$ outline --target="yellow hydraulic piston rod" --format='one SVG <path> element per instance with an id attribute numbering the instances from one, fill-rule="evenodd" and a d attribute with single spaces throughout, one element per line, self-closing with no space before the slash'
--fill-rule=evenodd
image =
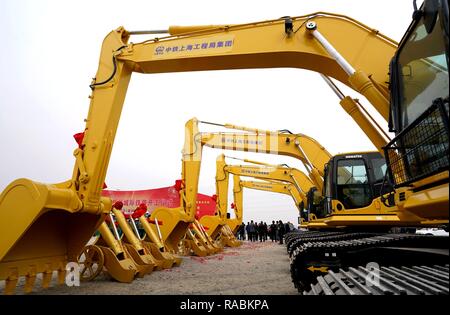
<path id="1" fill-rule="evenodd" d="M 185 246 L 184 251 L 188 251 L 188 256 L 192 253 L 197 256 L 202 257 L 209 255 L 211 251 L 205 247 L 203 242 L 195 235 L 191 229 L 187 229 L 185 238 L 180 241 Z"/>
<path id="2" fill-rule="evenodd" d="M 114 235 L 109 228 L 106 222 L 104 222 L 100 225 L 98 230 L 101 236 L 101 237 L 96 244 L 102 251 L 104 256 L 104 262 L 106 269 L 111 276 L 111 277 L 120 282 L 128 283 L 132 282 L 135 276 L 143 277 L 144 273 L 134 261 L 121 242 L 113 221 L 111 221 L 114 227 Z M 109 218 L 112 220 L 112 216 Z"/>
<path id="3" fill-rule="evenodd" d="M 326 76 L 321 74 L 322 77 L 325 81 L 340 99 L 340 103 L 342 107 L 353 119 L 358 125 L 381 154 L 384 155 L 384 148 L 390 140 L 389 136 L 388 136 L 358 101 L 348 96 L 344 95 L 332 80 L 332 79 Z"/>
<path id="4" fill-rule="evenodd" d="M 386 90 L 382 88 L 379 84 L 372 80 L 367 74 L 360 70 L 356 70 L 346 60 L 317 29 L 318 24 L 315 21 L 309 20 L 306 23 L 305 27 L 322 46 L 336 61 L 349 76 L 348 79 L 353 88 L 362 94 L 372 103 L 375 108 L 383 117 L 387 121 L 389 114 L 389 102 Z M 227 30 L 234 25 L 197 25 L 195 26 L 172 26 L 166 31 L 162 31 L 162 33 L 168 33 L 171 35 L 180 35 L 188 33 L 193 33 L 211 30 Z M 313 14 L 310 19 L 314 18 Z M 377 32 L 376 30 L 372 30 L 373 32 Z M 390 40 L 386 37 L 384 38 Z"/>
<path id="5" fill-rule="evenodd" d="M 144 244 L 149 247 L 154 257 L 162 260 L 168 262 L 169 266 L 167 267 L 175 266 L 179 266 L 181 263 L 181 258 L 167 251 L 163 242 L 162 238 L 151 228 L 150 224 L 147 219 L 144 215 L 139 217 L 139 221 L 144 230 L 146 234 L 144 237 Z"/>
<path id="6" fill-rule="evenodd" d="M 120 210 L 113 208 L 112 212 L 113 212 L 119 225 L 121 229 L 124 234 L 124 243 L 128 251 L 132 257 L 134 261 L 144 269 L 146 274 L 151 273 L 157 266 L 155 261 L 153 257 L 147 251 L 142 245 L 140 241 L 136 236 L 127 222 L 123 214 Z"/>
<path id="7" fill-rule="evenodd" d="M 362 71 L 357 71 L 347 61 L 328 41 L 317 29 L 318 24 L 313 21 L 308 21 L 306 24 L 306 28 L 312 35 L 322 46 L 336 61 L 347 74 L 349 76 L 348 80 L 353 87 L 367 98 L 373 105 L 376 110 L 380 113 L 383 118 L 387 121 L 389 117 L 389 100 L 377 87 L 367 74 Z"/>
<path id="8" fill-rule="evenodd" d="M 165 34 L 169 34 L 172 36 L 177 36 L 186 34 L 190 34 L 207 30 L 218 29 L 225 29 L 233 25 L 202 25 L 180 26 L 174 25 L 167 28 L 169 29 L 153 30 L 126 31 L 128 35 L 148 35 Z"/>
<path id="9" fill-rule="evenodd" d="M 203 243 L 205 248 L 209 251 L 209 254 L 214 254 L 220 252 L 222 249 L 222 247 L 216 244 L 206 232 L 204 228 L 201 223 L 197 220 L 195 220 L 192 224 L 192 230 L 198 235 L 200 239 Z"/>
<path id="10" fill-rule="evenodd" d="M 148 243 L 144 242 L 144 237 L 141 237 L 137 227 L 136 224 L 134 216 L 129 216 L 128 221 L 133 231 L 136 238 L 140 243 L 140 244 L 147 252 L 152 258 L 156 266 L 156 270 L 160 270 L 169 268 L 172 266 L 172 262 L 164 260 L 161 256 L 159 251 L 157 251 L 157 255 L 156 256 L 152 250 L 151 246 L 148 246 Z"/>

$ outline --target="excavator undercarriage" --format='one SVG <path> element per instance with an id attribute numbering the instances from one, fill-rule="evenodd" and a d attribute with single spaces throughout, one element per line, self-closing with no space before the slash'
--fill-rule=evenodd
<path id="1" fill-rule="evenodd" d="M 411 234 L 404 233 L 400 234 L 389 233 L 345 232 L 302 231 L 291 233 L 285 236 L 290 262 L 290 268 L 292 279 L 296 288 L 302 293 L 317 291 L 317 286 L 324 287 L 323 291 L 327 291 L 323 277 L 331 277 L 336 278 L 335 273 L 340 273 L 339 277 L 348 276 L 347 286 L 353 287 L 358 286 L 361 294 L 377 294 L 369 290 L 364 290 L 367 284 L 357 285 L 354 280 L 360 269 L 359 275 L 367 274 L 367 268 L 373 272 L 386 269 L 387 273 L 398 268 L 407 270 L 420 266 L 432 271 L 446 265 L 448 274 L 449 251 L 448 237 Z M 405 288 L 416 293 L 421 292 L 413 288 L 415 283 L 408 285 L 402 277 L 398 278 L 391 276 L 389 280 L 400 285 L 396 286 L 377 282 L 376 290 L 384 290 L 387 285 L 385 295 L 389 293 L 391 289 L 400 294 L 404 294 Z M 445 286 L 440 280 L 439 285 L 433 289 L 426 287 L 427 292 L 449 294 L 448 280 Z M 400 274 L 420 283 L 420 276 L 409 275 L 407 271 Z M 357 279 L 361 283 L 366 282 L 367 278 Z M 351 269 L 353 275 L 348 275 L 345 271 Z M 377 277 L 384 279 L 378 273 Z M 425 274 L 422 279 L 427 279 Z M 338 287 L 340 282 L 336 280 Z"/>

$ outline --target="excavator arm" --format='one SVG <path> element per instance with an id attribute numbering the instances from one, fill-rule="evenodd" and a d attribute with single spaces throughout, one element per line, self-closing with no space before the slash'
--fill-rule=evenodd
<path id="1" fill-rule="evenodd" d="M 300 170 L 281 165 L 280 166 L 267 164 L 258 166 L 252 165 L 236 165 L 226 164 L 224 155 L 223 154 L 218 157 L 217 167 L 223 169 L 225 173 L 229 173 L 243 177 L 251 177 L 262 180 L 275 181 L 279 181 L 292 184 L 298 192 L 299 198 L 306 202 L 306 194 L 314 185 L 310 178 Z"/>
<path id="2" fill-rule="evenodd" d="M 236 175 L 233 175 L 233 199 L 234 201 L 231 206 L 232 207 L 234 211 L 235 217 L 234 219 L 227 219 L 227 224 L 230 228 L 234 234 L 238 231 L 240 225 L 242 224 L 243 220 L 243 190 L 241 186 L 240 185 L 240 176 Z"/>
<path id="3" fill-rule="evenodd" d="M 388 64 L 396 49 L 397 43 L 377 31 L 353 19 L 340 15 L 322 12 L 318 12 L 309 15 L 238 25 L 204 26 L 171 28 L 175 35 L 158 38 L 127 46 L 116 59 L 133 66 L 133 71 L 144 73 L 153 73 L 210 70 L 288 67 L 301 68 L 318 72 L 334 78 L 340 81 L 366 96 L 387 121 L 389 108 L 387 98 Z M 341 56 L 337 59 L 326 50 L 317 34 L 326 39 Z M 350 74 L 342 67 L 340 59 L 349 61 L 354 69 Z M 125 38 L 133 33 L 119 29 Z"/>
<path id="4" fill-rule="evenodd" d="M 306 205 L 306 199 L 303 199 L 296 188 L 295 188 L 293 184 L 280 182 L 270 181 L 242 181 L 241 179 L 240 185 L 244 188 L 283 194 L 291 196 L 295 204 L 299 211 L 299 214 L 301 214 L 303 210 L 301 203 L 304 202 Z"/>
<path id="5" fill-rule="evenodd" d="M 208 133 L 202 133 L 197 137 L 200 137 L 202 146 L 206 146 L 218 149 L 261 153 L 290 156 L 300 160 L 308 171 L 308 175 L 319 190 L 323 189 L 323 178 L 322 180 L 324 166 L 328 162 L 332 155 L 319 143 L 314 139 L 303 134 L 294 134 L 290 133 L 276 132 L 225 124 L 224 127 L 230 129 L 242 130 L 247 131 L 242 133 L 228 133 L 224 132 Z M 195 117 L 192 120 L 194 124 L 199 122 Z"/>

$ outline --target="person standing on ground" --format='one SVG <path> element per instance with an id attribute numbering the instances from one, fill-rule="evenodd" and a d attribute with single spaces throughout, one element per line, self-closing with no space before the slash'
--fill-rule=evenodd
<path id="1" fill-rule="evenodd" d="M 264 242 L 268 240 L 268 226 L 266 222 L 263 223 L 264 227 L 263 229 L 264 231 Z"/>
<path id="2" fill-rule="evenodd" d="M 247 236 L 247 240 L 250 241 L 251 241 L 251 227 L 250 222 L 248 222 L 246 228 Z"/>
<path id="3" fill-rule="evenodd" d="M 275 241 L 278 242 L 280 241 L 280 234 L 279 229 L 280 221 L 277 220 L 276 224 L 275 222 Z"/>
<path id="4" fill-rule="evenodd" d="M 262 221 L 258 224 L 258 228 L 259 240 L 261 243 L 263 240 L 263 223 Z"/>
<path id="5" fill-rule="evenodd" d="M 246 227 L 244 222 L 243 221 L 239 229 L 239 240 L 245 241 L 245 237 Z"/>
<path id="6" fill-rule="evenodd" d="M 260 229 L 260 223 L 256 223 L 257 236 L 256 241 L 260 241 L 261 230 Z"/>
<path id="7" fill-rule="evenodd" d="M 255 240 L 255 225 L 252 219 L 249 225 L 250 225 L 249 231 L 250 229 L 250 233 L 249 237 L 252 242 L 256 241 Z"/>
<path id="8" fill-rule="evenodd" d="M 272 242 L 274 242 L 276 239 L 276 228 L 277 230 L 276 226 L 275 221 L 272 221 L 272 224 L 270 226 L 270 237 Z"/>
<path id="9" fill-rule="evenodd" d="M 240 239 L 241 229 L 242 229 L 242 225 L 239 225 L 238 229 L 236 233 L 236 235 L 235 235 L 238 240 Z"/>
<path id="10" fill-rule="evenodd" d="M 283 244 L 283 239 L 285 232 L 285 227 L 282 221 L 280 219 L 278 226 L 279 242 L 281 244 Z"/>

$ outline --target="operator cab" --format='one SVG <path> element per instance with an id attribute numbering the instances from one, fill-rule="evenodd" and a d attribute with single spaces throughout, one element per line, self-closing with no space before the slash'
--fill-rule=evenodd
<path id="1" fill-rule="evenodd" d="M 350 210 L 363 208 L 369 206 L 375 198 L 387 193 L 387 187 L 384 183 L 386 178 L 386 174 L 387 166 L 384 157 L 378 152 L 371 152 L 367 153 L 344 154 L 334 156 L 325 167 L 324 174 L 324 186 L 323 199 L 319 202 L 314 198 L 308 198 L 310 212 L 314 214 L 318 218 L 322 218 L 331 215 L 332 212 Z M 315 192 L 311 191 L 308 197 L 312 197 Z"/>

